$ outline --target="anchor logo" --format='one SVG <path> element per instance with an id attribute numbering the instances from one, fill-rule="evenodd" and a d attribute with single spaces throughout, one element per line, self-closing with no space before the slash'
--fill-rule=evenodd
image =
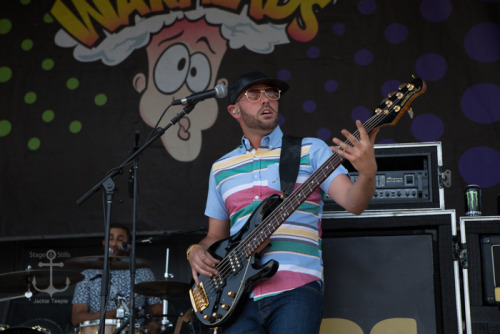
<path id="1" fill-rule="evenodd" d="M 68 289 L 70 282 L 69 277 L 66 277 L 66 287 L 62 289 L 56 289 L 53 285 L 53 267 L 62 267 L 65 265 L 61 262 L 57 263 L 52 263 L 56 256 L 56 252 L 53 250 L 48 250 L 46 254 L 50 262 L 48 263 L 39 262 L 38 267 L 49 267 L 49 274 L 50 272 L 49 280 L 49 284 L 48 288 L 44 289 L 39 289 L 37 286 L 36 277 L 33 278 L 32 284 L 35 289 L 40 292 L 46 292 L 52 297 L 53 293 L 62 292 Z"/>

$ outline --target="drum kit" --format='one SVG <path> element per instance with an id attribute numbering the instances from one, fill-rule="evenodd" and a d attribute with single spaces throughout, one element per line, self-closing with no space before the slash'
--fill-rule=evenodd
<path id="1" fill-rule="evenodd" d="M 0 299 L 2 301 L 25 297 L 29 299 L 40 292 L 49 292 L 48 289 L 41 289 L 37 287 L 55 287 L 59 287 L 72 285 L 84 279 L 84 275 L 78 271 L 57 269 L 32 269 L 28 266 L 27 270 L 0 274 L 0 293 L 25 293 L 17 296 Z M 159 297 L 164 303 L 164 313 L 168 308 L 165 304 L 168 300 L 183 298 L 189 298 L 188 292 L 190 287 L 189 283 L 168 280 L 162 280 L 138 283 L 134 287 L 135 293 L 146 296 Z M 73 258 L 65 261 L 66 265 L 83 269 L 103 269 L 104 256 L 85 256 Z M 128 328 L 123 325 L 122 321 L 128 317 L 128 309 L 125 304 L 120 306 L 115 299 L 118 309 L 126 309 L 126 313 L 121 316 L 117 316 L 118 319 L 105 319 L 105 334 L 116 334 L 117 330 L 126 327 L 117 333 L 123 334 L 129 332 Z M 7 334 L 16 334 L 22 331 L 27 334 L 56 334 L 41 326 L 34 326 L 27 328 L 20 326 L 9 327 L 4 325 L 0 325 L 0 332 Z M 111 270 L 122 270 L 129 269 L 130 258 L 125 256 L 118 256 L 110 255 L 108 262 Z M 99 320 L 82 322 L 75 331 L 78 334 L 98 334 L 99 328 Z M 154 317 L 162 317 L 162 333 L 167 332 L 172 325 L 168 320 L 168 314 L 161 314 Z M 180 333 L 180 323 L 187 322 L 186 315 L 181 314 L 177 320 L 177 324 L 173 333 L 176 334 Z M 144 259 L 136 258 L 136 268 L 150 267 L 150 262 Z M 144 334 L 145 332 L 140 325 L 135 324 L 134 334 Z"/>

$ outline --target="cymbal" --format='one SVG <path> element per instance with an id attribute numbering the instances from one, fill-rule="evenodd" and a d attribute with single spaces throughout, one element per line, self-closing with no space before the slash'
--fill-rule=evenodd
<path id="1" fill-rule="evenodd" d="M 28 291 L 28 284 L 30 289 L 34 294 L 36 291 L 33 287 L 33 281 L 35 281 L 37 289 L 45 289 L 51 285 L 56 288 L 60 288 L 74 284 L 84 279 L 84 275 L 76 271 L 53 269 L 26 269 L 28 270 L 0 274 L 0 293 L 16 293 Z"/>
<path id="2" fill-rule="evenodd" d="M 88 256 L 72 258 L 64 262 L 66 265 L 71 266 L 87 269 L 102 269 L 104 264 L 104 256 L 100 255 L 101 256 Z M 126 256 L 116 256 L 112 255 L 114 256 L 109 256 L 109 262 L 111 270 L 129 269 L 130 258 Z M 136 258 L 136 268 L 150 267 L 150 262 L 147 260 L 139 258 Z"/>
<path id="3" fill-rule="evenodd" d="M 138 283 L 134 287 L 135 292 L 144 295 L 151 296 L 162 297 L 166 299 L 184 297 L 188 297 L 188 293 L 190 286 L 188 283 L 174 281 L 162 280 L 154 281 Z"/>

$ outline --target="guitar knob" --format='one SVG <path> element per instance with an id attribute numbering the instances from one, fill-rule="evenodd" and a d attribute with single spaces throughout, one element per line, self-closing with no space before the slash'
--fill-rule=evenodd
<path id="1" fill-rule="evenodd" d="M 227 293 L 229 297 L 234 298 L 236 297 L 236 293 L 232 291 L 230 291 Z"/>
<path id="2" fill-rule="evenodd" d="M 229 305 L 225 304 L 223 304 L 220 306 L 223 310 L 227 310 L 226 311 L 230 309 Z"/>
<path id="3" fill-rule="evenodd" d="M 203 319 L 211 323 L 214 320 L 213 317 L 207 314 L 205 314 L 204 316 L 203 314 Z"/>

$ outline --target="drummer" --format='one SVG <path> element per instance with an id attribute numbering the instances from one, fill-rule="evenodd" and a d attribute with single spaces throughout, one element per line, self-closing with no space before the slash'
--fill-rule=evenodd
<path id="1" fill-rule="evenodd" d="M 72 314 L 71 319 L 73 326 L 77 327 L 85 321 L 100 320 L 101 283 L 102 269 L 87 269 L 82 272 L 86 278 L 76 284 L 75 291 L 72 303 Z M 130 299 L 130 273 L 128 269 L 122 270 L 112 270 L 110 272 L 110 281 L 107 308 L 105 319 L 116 319 L 119 297 L 125 297 L 125 302 L 128 306 Z M 129 250 L 128 246 L 131 239 L 131 235 L 127 227 L 123 225 L 112 223 L 110 227 L 109 236 L 109 248 L 113 255 L 120 256 L 128 256 Z M 135 304 L 136 308 L 147 306 L 152 315 L 158 315 L 162 313 L 162 307 L 161 300 L 157 297 L 152 297 L 138 296 L 135 300 Z M 155 277 L 152 271 L 148 268 L 137 268 L 135 275 L 136 284 L 148 281 L 154 281 Z M 160 317 L 156 316 L 153 320 L 143 326 L 147 333 L 155 333 L 161 328 Z M 136 312 L 137 323 L 142 324 L 146 321 Z M 103 239 L 103 247 L 105 242 Z"/>

